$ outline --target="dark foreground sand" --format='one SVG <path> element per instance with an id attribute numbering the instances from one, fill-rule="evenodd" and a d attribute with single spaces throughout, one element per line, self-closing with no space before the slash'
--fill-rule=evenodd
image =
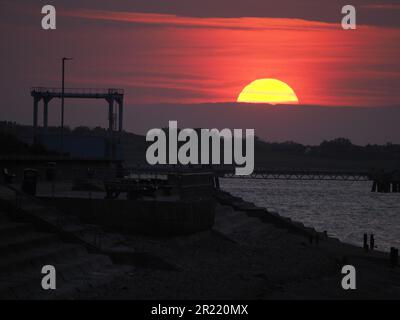
<path id="1" fill-rule="evenodd" d="M 136 251 L 150 253 L 171 265 L 172 269 L 165 268 L 164 264 L 155 262 L 143 267 L 130 267 L 121 281 L 115 283 L 110 287 L 92 294 L 90 298 L 107 299 L 400 299 L 400 267 L 392 268 L 389 264 L 388 254 L 378 253 L 365 253 L 363 249 L 344 244 L 334 239 L 325 239 L 317 244 L 310 244 L 309 239 L 301 235 L 294 234 L 270 224 L 261 222 L 258 218 L 248 217 L 244 211 L 236 211 L 227 206 L 218 205 L 214 230 L 189 236 L 165 239 L 134 236 L 127 236 L 125 242 L 135 248 Z M 346 291 L 341 288 L 341 269 L 344 264 L 354 265 L 357 271 L 357 290 Z"/>

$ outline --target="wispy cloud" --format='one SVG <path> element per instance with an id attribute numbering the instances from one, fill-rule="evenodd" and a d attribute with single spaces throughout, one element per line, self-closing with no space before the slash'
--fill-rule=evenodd
<path id="1" fill-rule="evenodd" d="M 82 10 L 64 10 L 61 14 L 71 17 L 86 19 L 112 21 L 138 24 L 157 25 L 161 25 L 174 27 L 197 28 L 213 28 L 236 29 L 243 29 L 262 30 L 260 29 L 300 30 L 331 29 L 340 28 L 339 24 L 298 19 L 278 18 L 261 18 L 251 17 L 229 18 L 209 18 L 187 17 L 169 14 L 146 13 L 114 11 L 92 10 L 80 9 Z"/>

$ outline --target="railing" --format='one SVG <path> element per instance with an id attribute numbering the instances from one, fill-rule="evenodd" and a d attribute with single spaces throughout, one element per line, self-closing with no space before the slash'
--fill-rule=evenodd
<path id="1" fill-rule="evenodd" d="M 231 178 L 257 179 L 280 180 L 326 180 L 349 181 L 365 181 L 374 180 L 374 176 L 373 172 L 363 171 L 331 170 L 315 169 L 305 169 L 301 170 L 287 169 L 278 169 L 256 168 L 252 174 L 247 176 L 236 176 L 234 168 L 221 168 L 209 166 L 202 167 L 198 166 L 189 167 L 185 166 L 168 165 L 162 166 L 154 166 L 144 165 L 121 168 L 98 165 L 89 163 L 78 167 L 61 165 L 55 169 L 57 177 L 57 181 L 68 181 L 79 178 L 85 178 L 90 177 L 99 180 L 105 180 L 112 179 L 116 177 L 129 177 L 133 179 L 149 179 L 149 177 L 159 177 L 174 174 L 184 175 L 197 173 L 212 172 L 220 177 Z M 17 174 L 17 180 L 22 177 L 24 166 L 15 168 L 11 165 L 9 168 L 11 172 Z M 45 178 L 47 167 L 46 165 L 37 165 L 33 167 L 38 170 L 41 178 Z"/>
<path id="2" fill-rule="evenodd" d="M 254 173 L 250 175 L 246 176 L 238 176 L 233 173 L 226 173 L 222 176 L 225 178 L 250 179 L 280 180 L 304 180 L 309 181 L 309 180 L 332 181 L 369 181 L 372 179 L 367 175 L 353 174 L 317 173 L 305 173 L 301 174 L 281 173 Z"/>
<path id="3" fill-rule="evenodd" d="M 351 181 L 367 181 L 372 180 L 372 173 L 365 171 L 325 170 L 309 169 L 311 170 L 269 169 L 259 168 L 254 170 L 253 174 L 246 176 L 237 176 L 234 169 L 225 169 L 216 167 L 204 166 L 206 167 L 197 166 L 191 167 L 171 165 L 159 166 L 151 166 L 145 165 L 133 167 L 118 168 L 114 168 L 99 166 L 92 166 L 88 165 L 88 167 L 70 168 L 58 168 L 57 171 L 60 175 L 69 179 L 72 177 L 85 177 L 89 174 L 98 179 L 109 179 L 117 176 L 126 177 L 136 177 L 144 179 L 148 176 L 161 176 L 171 174 L 179 174 L 183 175 L 187 173 L 191 174 L 196 173 L 213 172 L 220 177 L 231 178 L 263 179 L 280 180 L 328 180 Z M 45 172 L 46 168 L 44 165 L 40 171 Z"/>
<path id="4" fill-rule="evenodd" d="M 231 178 L 263 179 L 278 180 L 328 180 L 351 181 L 367 181 L 371 180 L 371 173 L 367 171 L 351 171 L 336 169 L 338 170 L 320 169 L 287 169 L 283 168 L 279 169 L 256 168 L 252 174 L 248 176 L 236 176 L 231 170 L 223 170 L 218 173 L 224 177 Z"/>
<path id="5" fill-rule="evenodd" d="M 111 88 L 103 89 L 105 88 L 65 88 L 64 90 L 64 94 L 86 94 L 90 95 L 90 94 L 113 95 L 121 95 L 125 94 L 123 89 Z M 32 93 L 49 94 L 62 94 L 62 88 L 48 87 L 32 87 L 31 90 Z"/>

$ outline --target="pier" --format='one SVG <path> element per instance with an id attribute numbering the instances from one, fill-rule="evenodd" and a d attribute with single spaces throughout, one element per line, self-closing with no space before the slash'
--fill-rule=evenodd
<path id="1" fill-rule="evenodd" d="M 368 171 L 320 169 L 288 169 L 282 168 L 278 169 L 270 168 L 256 168 L 251 175 L 245 176 L 241 176 L 235 175 L 235 168 L 215 167 L 210 167 L 214 173 L 216 178 L 254 179 L 279 180 L 317 181 L 372 181 L 371 191 L 384 193 L 395 192 L 400 192 L 400 173 L 398 170 L 388 171 L 378 171 L 374 170 Z M 170 172 L 177 170 L 185 170 L 184 168 L 171 166 L 156 167 L 145 166 L 127 167 L 127 174 L 156 174 Z"/>
<path id="2" fill-rule="evenodd" d="M 236 176 L 233 171 L 224 169 L 218 170 L 219 175 L 228 178 L 262 179 L 277 180 L 317 180 L 340 181 L 371 181 L 371 173 L 367 171 L 346 171 L 336 170 L 314 169 L 284 169 L 256 168 L 250 176 Z"/>
<path id="3" fill-rule="evenodd" d="M 400 172 L 396 170 L 390 171 L 378 171 L 374 170 L 368 171 L 350 171 L 314 169 L 304 169 L 299 170 L 293 169 L 274 169 L 258 168 L 249 176 L 235 176 L 233 171 L 218 171 L 218 175 L 222 177 L 229 178 L 263 179 L 276 180 L 306 180 L 311 181 L 315 180 L 326 181 L 372 181 L 371 192 L 389 193 L 392 192 L 396 193 L 400 191 Z"/>

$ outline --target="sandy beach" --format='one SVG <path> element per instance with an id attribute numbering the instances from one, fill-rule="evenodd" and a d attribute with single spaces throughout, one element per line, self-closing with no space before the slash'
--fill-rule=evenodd
<path id="1" fill-rule="evenodd" d="M 150 253 L 168 263 L 172 269 L 160 267 L 155 263 L 149 267 L 131 267 L 120 283 L 116 283 L 106 290 L 93 293 L 97 299 L 400 299 L 400 267 L 390 267 L 388 254 L 379 252 L 365 253 L 363 249 L 342 243 L 335 239 L 327 238 L 313 243 L 305 236 L 295 231 L 286 229 L 247 215 L 244 211 L 235 210 L 229 206 L 219 204 L 216 210 L 216 220 L 213 230 L 189 236 L 173 238 L 153 238 L 134 236 L 127 236 L 125 241 L 129 242 L 136 250 Z M 342 278 L 341 269 L 344 264 L 352 264 L 357 270 L 357 290 L 342 290 L 341 283 Z"/>

